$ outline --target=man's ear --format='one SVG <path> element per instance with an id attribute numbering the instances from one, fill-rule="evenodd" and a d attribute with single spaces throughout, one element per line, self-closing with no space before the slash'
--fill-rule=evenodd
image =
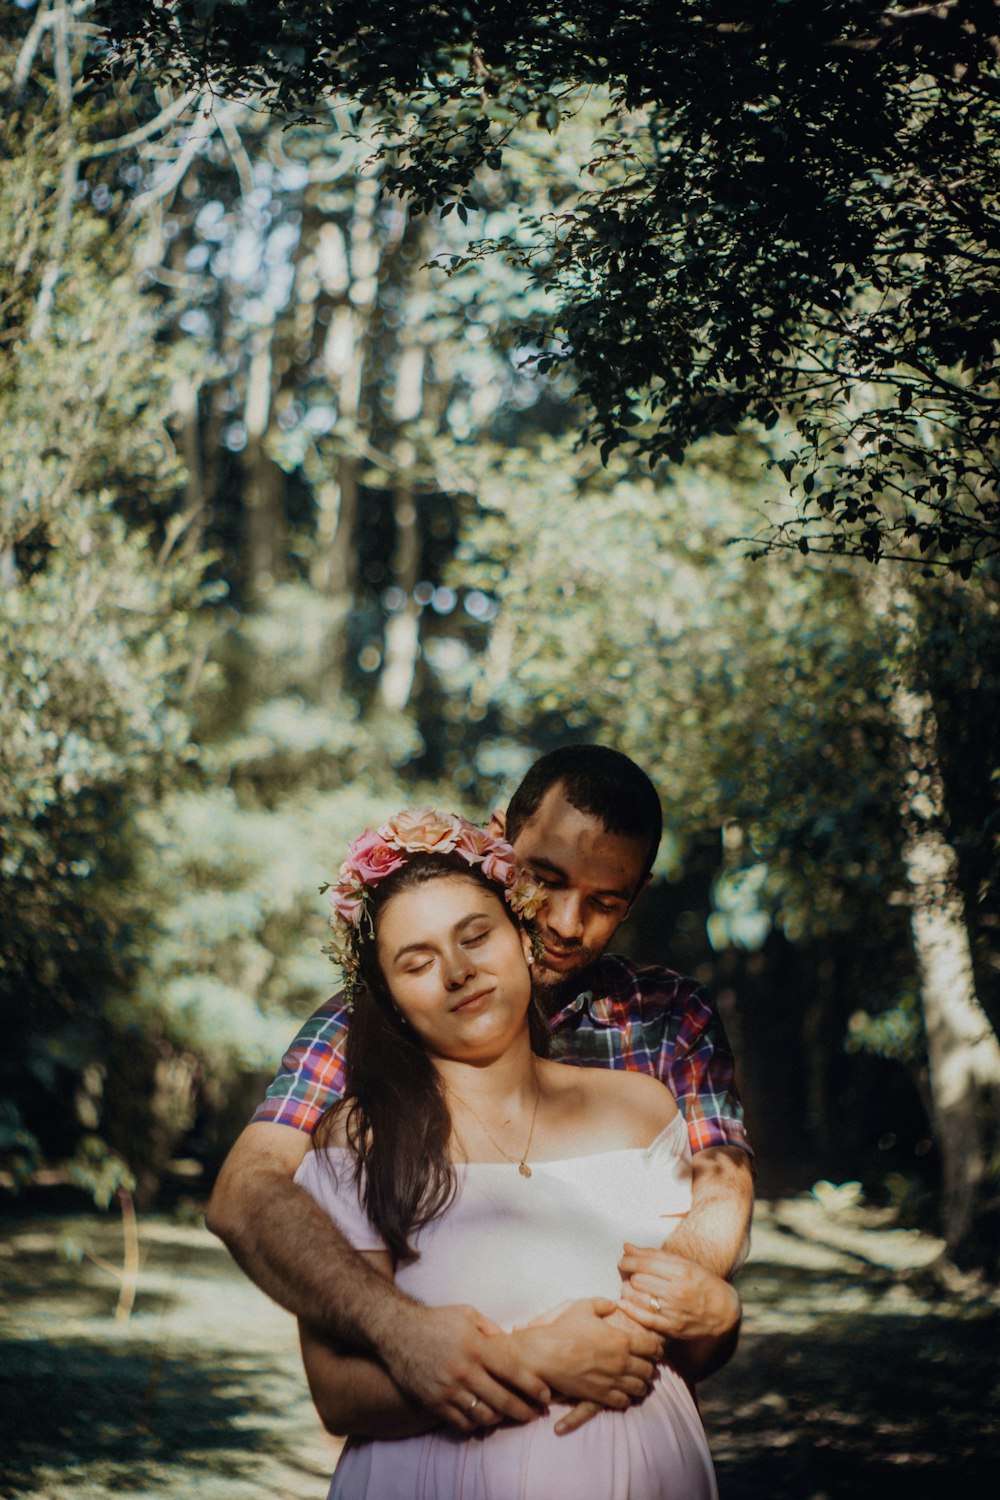
<path id="1" fill-rule="evenodd" d="M 623 921 L 627 919 L 630 915 L 635 903 L 644 890 L 648 887 L 652 879 L 652 873 L 648 873 L 644 878 L 636 890 L 630 902 Z"/>
<path id="2" fill-rule="evenodd" d="M 503 839 L 506 835 L 506 813 L 496 808 L 490 815 L 487 825 L 487 830 L 491 837 Z"/>

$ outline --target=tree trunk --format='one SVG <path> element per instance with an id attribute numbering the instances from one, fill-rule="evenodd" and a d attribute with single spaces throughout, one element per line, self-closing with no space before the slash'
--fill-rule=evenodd
<path id="1" fill-rule="evenodd" d="M 285 552 L 284 475 L 265 449 L 265 441 L 271 422 L 273 395 L 273 347 L 275 328 L 273 321 L 255 334 L 251 342 L 251 356 L 247 374 L 244 419 L 247 435 L 244 457 L 244 552 L 247 592 L 251 602 L 257 602 L 282 575 Z"/>
<path id="2" fill-rule="evenodd" d="M 379 187 L 373 178 L 362 178 L 355 192 L 347 235 L 339 223 L 329 219 L 318 232 L 315 260 L 321 286 L 320 298 L 331 312 L 320 358 L 337 407 L 336 455 L 330 480 L 318 486 L 317 553 L 310 580 L 334 604 L 328 667 L 324 680 L 324 699 L 331 706 L 339 701 L 346 678 L 347 620 L 356 603 L 361 492 L 361 450 L 367 422 L 364 399 L 371 325 L 377 302 L 380 250 L 374 223 Z"/>
<path id="3" fill-rule="evenodd" d="M 903 769 L 900 809 L 904 832 L 903 858 L 910 887 L 911 926 L 920 983 L 929 1062 L 934 1127 L 942 1163 L 942 1217 L 948 1254 L 961 1267 L 1000 1268 L 1000 1175 L 997 1164 L 1000 1145 L 1000 1047 L 976 992 L 971 949 L 955 851 L 947 838 L 943 780 L 938 755 L 936 718 L 929 694 L 900 681 L 893 694 L 890 708 L 902 751 Z"/>
<path id="4" fill-rule="evenodd" d="M 423 389 L 426 355 L 421 343 L 411 342 L 404 345 L 397 364 L 395 396 L 392 413 L 399 435 L 394 445 L 395 483 L 393 505 L 396 541 L 392 566 L 393 581 L 405 597 L 404 607 L 387 621 L 385 629 L 384 664 L 379 684 L 380 701 L 391 712 L 402 712 L 409 703 L 420 652 L 419 608 L 414 598 L 421 558 L 421 536 L 413 479 L 417 457 L 415 445 L 405 434 L 407 425 L 419 419 L 423 404 Z"/>

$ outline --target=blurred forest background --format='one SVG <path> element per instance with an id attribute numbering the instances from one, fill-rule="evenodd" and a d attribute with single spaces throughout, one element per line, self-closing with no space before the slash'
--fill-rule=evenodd
<path id="1" fill-rule="evenodd" d="M 306 112 L 264 109 L 249 91 L 215 94 L 199 77 L 113 69 L 88 0 L 24 0 L 0 5 L 0 310 L 0 814 L 0 1148 L 7 1191 L 68 1173 L 106 1202 L 121 1187 L 144 1209 L 205 1188 L 299 1022 L 332 990 L 319 885 L 336 869 L 346 839 L 390 808 L 425 800 L 485 818 L 540 751 L 587 738 L 618 746 L 647 768 L 663 795 L 667 831 L 654 885 L 622 939 L 633 954 L 696 974 L 716 995 L 735 1047 L 763 1194 L 857 1181 L 866 1202 L 943 1236 L 960 1265 L 995 1271 L 1000 1235 L 1000 635 L 1000 569 L 987 550 L 914 528 L 898 562 L 823 554 L 798 539 L 755 560 L 735 541 L 784 524 L 800 432 L 782 404 L 701 434 L 651 469 L 640 447 L 586 445 L 574 369 L 519 333 L 552 314 L 553 287 L 512 255 L 476 253 L 477 238 L 518 244 L 593 188 L 583 170 L 608 114 L 599 86 L 566 101 L 503 105 L 504 151 L 477 167 L 474 215 L 459 193 L 442 211 L 385 190 L 390 165 L 348 101 L 324 95 Z M 994 330 L 978 387 L 955 354 L 954 381 L 997 405 Z M 989 234 L 995 283 L 998 215 L 994 184 Z M 613 127 L 637 130 L 640 104 Z M 878 279 L 851 292 L 863 308 Z"/>

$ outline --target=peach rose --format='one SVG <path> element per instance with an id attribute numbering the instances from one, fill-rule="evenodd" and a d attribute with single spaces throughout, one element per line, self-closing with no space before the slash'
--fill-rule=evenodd
<path id="1" fill-rule="evenodd" d="M 410 853 L 426 852 L 443 854 L 455 850 L 462 832 L 462 821 L 455 814 L 441 814 L 429 808 L 411 808 L 398 814 L 378 829 L 379 836 L 389 844 Z"/>

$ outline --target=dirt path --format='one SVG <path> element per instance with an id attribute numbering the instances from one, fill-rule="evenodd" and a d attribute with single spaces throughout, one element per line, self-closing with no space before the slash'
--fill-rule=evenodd
<path id="1" fill-rule="evenodd" d="M 1 1495 L 39 1500 L 322 1500 L 337 1448 L 320 1430 L 305 1392 L 292 1321 L 251 1286 L 207 1232 L 158 1219 L 142 1225 L 145 1258 L 136 1313 L 127 1325 L 113 1322 L 114 1282 L 94 1264 L 69 1265 L 57 1252 L 61 1242 L 81 1229 L 78 1220 L 28 1220 L 5 1224 L 0 1269 L 4 1292 L 2 1371 L 0 1378 Z M 741 1283 L 747 1310 L 741 1350 L 731 1365 L 701 1390 L 723 1500 L 890 1500 L 992 1494 L 1000 1467 L 1000 1304 L 972 1294 L 931 1301 L 926 1267 L 938 1246 L 919 1235 L 873 1228 L 874 1218 L 859 1211 L 831 1218 L 804 1199 L 759 1208 L 753 1254 Z M 86 1225 L 95 1252 L 110 1261 L 118 1257 L 117 1226 L 104 1219 Z"/>

